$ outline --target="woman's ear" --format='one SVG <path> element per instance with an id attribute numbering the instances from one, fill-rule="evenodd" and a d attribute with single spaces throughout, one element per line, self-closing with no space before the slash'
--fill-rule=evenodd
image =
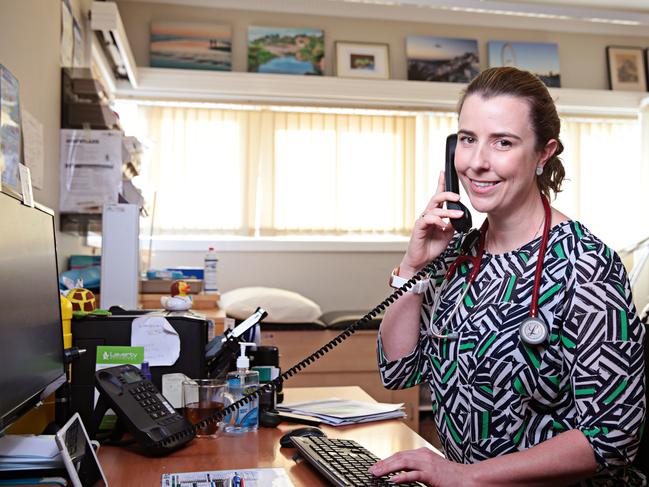
<path id="1" fill-rule="evenodd" d="M 553 156 L 557 149 L 558 145 L 558 141 L 555 139 L 550 139 L 546 144 L 542 151 L 541 150 L 540 158 L 537 165 L 543 167 L 552 156 Z"/>

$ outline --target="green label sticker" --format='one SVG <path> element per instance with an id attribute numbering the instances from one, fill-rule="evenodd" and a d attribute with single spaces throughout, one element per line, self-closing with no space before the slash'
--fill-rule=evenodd
<path id="1" fill-rule="evenodd" d="M 98 346 L 96 350 L 96 364 L 131 364 L 140 365 L 144 360 L 144 347 L 140 346 Z"/>

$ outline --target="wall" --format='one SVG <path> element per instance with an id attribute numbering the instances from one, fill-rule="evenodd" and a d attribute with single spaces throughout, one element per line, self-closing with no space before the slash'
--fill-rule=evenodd
<path id="1" fill-rule="evenodd" d="M 504 40 L 558 43 L 559 47 L 562 86 L 570 88 L 608 89 L 605 49 L 606 45 L 625 45 L 649 47 L 649 34 L 645 37 L 592 35 L 580 33 L 556 32 L 537 30 L 423 23 L 398 21 L 387 21 L 263 12 L 144 3 L 118 0 L 119 9 L 138 65 L 148 66 L 149 23 L 153 20 L 170 20 L 229 23 L 233 28 L 233 71 L 246 71 L 247 29 L 249 25 L 320 28 L 325 31 L 326 75 L 332 75 L 334 44 L 335 40 L 388 43 L 390 47 L 391 77 L 395 79 L 406 79 L 405 38 L 410 35 L 423 35 L 478 39 L 481 68 L 487 67 L 487 40 Z"/>
<path id="2" fill-rule="evenodd" d="M 481 67 L 487 67 L 487 40 L 510 40 L 558 43 L 563 87 L 607 90 L 605 51 L 606 45 L 628 45 L 649 46 L 649 37 L 608 36 L 558 32 L 393 21 L 363 20 L 348 18 L 231 10 L 146 3 L 118 0 L 119 9 L 138 65 L 148 67 L 149 23 L 154 20 L 167 20 L 230 23 L 233 31 L 233 71 L 246 71 L 247 27 L 251 25 L 295 26 L 320 28 L 325 31 L 327 60 L 324 74 L 333 75 L 334 40 L 389 43 L 392 78 L 406 79 L 405 37 L 409 35 L 429 35 L 473 38 L 479 40 Z M 285 288 L 299 292 L 319 303 L 323 310 L 348 309 L 367 310 L 381 300 L 389 290 L 387 283 L 389 273 L 399 263 L 405 244 L 397 252 L 266 252 L 220 251 L 219 281 L 221 290 L 226 291 L 242 286 L 259 285 Z M 180 265 L 202 266 L 202 252 L 178 252 L 154 252 L 152 260 L 152 267 Z"/>
<path id="3" fill-rule="evenodd" d="M 19 81 L 20 101 L 23 109 L 29 111 L 44 127 L 44 181 L 43 188 L 34 190 L 34 197 L 36 201 L 58 212 L 59 200 L 59 140 L 60 118 L 60 54 L 59 49 L 61 0 L 0 0 L 0 62 L 8 68 Z M 59 233 L 57 237 L 60 269 L 65 269 L 67 258 L 70 254 L 86 252 L 82 247 L 80 237 Z M 73 2 L 73 6 L 79 19 L 81 10 L 87 11 L 92 0 L 78 0 Z"/>
<path id="4" fill-rule="evenodd" d="M 245 286 L 257 286 L 276 287 L 298 292 L 318 303 L 324 312 L 335 310 L 368 310 L 384 299 L 391 290 L 388 286 L 388 277 L 393 268 L 399 264 L 403 252 L 264 252 L 250 252 L 218 251 L 219 255 L 218 282 L 220 291 L 223 292 Z M 154 264 L 159 267 L 179 265 L 202 266 L 203 254 L 194 252 L 161 252 L 154 256 Z"/>

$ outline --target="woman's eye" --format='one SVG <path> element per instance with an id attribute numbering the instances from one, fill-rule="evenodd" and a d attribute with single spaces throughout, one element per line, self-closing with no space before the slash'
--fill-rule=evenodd
<path id="1" fill-rule="evenodd" d="M 500 148 L 508 148 L 512 146 L 512 144 L 511 142 L 507 140 L 502 139 L 497 141 L 497 146 Z"/>

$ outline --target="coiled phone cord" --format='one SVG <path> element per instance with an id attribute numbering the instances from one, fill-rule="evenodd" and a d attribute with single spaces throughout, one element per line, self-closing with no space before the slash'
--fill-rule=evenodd
<path id="1" fill-rule="evenodd" d="M 431 262 L 405 283 L 402 287 L 397 289 L 374 308 L 319 349 L 287 370 L 272 381 L 267 383 L 223 409 L 217 412 L 195 424 L 190 428 L 170 436 L 158 442 L 155 446 L 169 447 L 186 436 L 195 434 L 197 430 L 206 428 L 209 424 L 222 421 L 227 415 L 234 412 L 241 407 L 259 397 L 264 393 L 274 390 L 285 381 L 330 351 L 356 332 L 359 327 L 367 323 L 392 304 L 416 283 L 434 270 L 434 262 Z"/>

